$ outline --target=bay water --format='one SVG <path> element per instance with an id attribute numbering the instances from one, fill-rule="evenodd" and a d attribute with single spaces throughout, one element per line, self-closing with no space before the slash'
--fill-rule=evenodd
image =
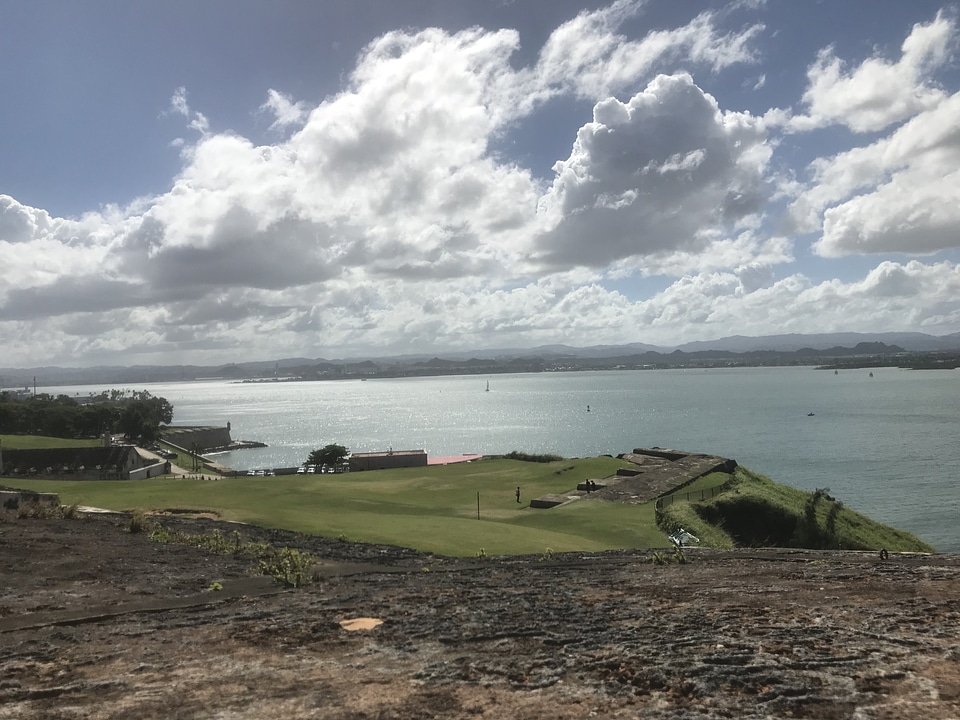
<path id="1" fill-rule="evenodd" d="M 960 552 L 960 437 L 960 371 L 914 371 L 884 368 L 830 371 L 801 367 L 585 372 L 330 381 L 238 383 L 227 380 L 135 386 L 168 399 L 174 407 L 174 425 L 231 425 L 233 439 L 264 441 L 269 447 L 236 451 L 216 456 L 221 463 L 240 470 L 300 465 L 312 450 L 332 442 L 344 445 L 354 452 L 423 449 L 432 457 L 468 453 L 501 454 L 514 450 L 577 457 L 628 452 L 637 447 L 661 447 L 726 456 L 779 482 L 806 490 L 826 488 L 846 505 L 880 521 L 910 531 L 941 551 Z M 87 395 L 94 387 L 47 388 L 47 392 Z"/>

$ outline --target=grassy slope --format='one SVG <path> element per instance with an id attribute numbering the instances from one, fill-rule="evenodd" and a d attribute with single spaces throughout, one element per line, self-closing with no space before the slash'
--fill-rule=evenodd
<path id="1" fill-rule="evenodd" d="M 722 472 L 713 472 L 698 478 L 691 483 L 683 487 L 675 493 L 668 497 L 675 495 L 680 499 L 687 494 L 713 488 L 722 485 L 730 479 L 730 475 Z"/>
<path id="2" fill-rule="evenodd" d="M 601 550 L 634 547 L 666 547 L 666 535 L 656 526 L 653 503 L 637 506 L 584 500 L 549 510 L 530 510 L 528 500 L 539 495 L 569 491 L 584 479 L 605 477 L 625 464 L 615 458 L 599 457 L 541 464 L 501 459 L 455 465 L 350 474 L 346 476 L 302 475 L 263 478 L 243 477 L 212 480 L 157 479 L 138 482 L 82 482 L 9 479 L 6 484 L 60 494 L 62 501 L 122 510 L 214 509 L 226 519 L 329 536 L 406 546 L 450 555 L 505 554 Z M 709 501 L 695 503 L 680 501 L 665 508 L 666 523 L 686 527 L 700 538 L 704 546 L 727 548 L 737 545 L 789 545 L 810 494 L 772 481 L 740 467 L 734 487 Z M 880 524 L 844 507 L 836 516 L 836 542 L 846 549 L 933 550 L 910 534 Z M 729 476 L 714 473 L 684 488 L 683 492 L 720 485 Z M 825 500 L 817 504 L 817 527 L 825 528 L 831 503 Z M 21 436 L 2 436 L 4 447 L 13 447 L 13 441 Z M 35 443 L 62 442 L 52 438 L 32 438 Z M 515 487 L 521 486 L 522 503 L 515 502 Z M 480 496 L 480 520 L 477 516 L 477 492 Z"/>
<path id="3" fill-rule="evenodd" d="M 735 472 L 736 482 L 729 490 L 707 501 L 694 503 L 678 501 L 664 510 L 668 523 L 681 525 L 699 537 L 704 544 L 716 547 L 732 547 L 738 544 L 789 546 L 794 544 L 810 493 L 780 484 L 741 467 Z M 887 549 L 893 551 L 911 551 L 930 552 L 934 549 L 911 534 L 882 524 L 847 508 L 841 508 L 835 518 L 835 537 L 822 547 L 850 549 Z M 824 498 L 816 506 L 817 530 L 825 532 L 832 503 Z"/>
<path id="4" fill-rule="evenodd" d="M 625 463 L 614 458 L 600 457 L 542 464 L 505 460 L 485 460 L 468 464 L 349 474 L 345 476 L 301 475 L 263 478 L 243 477 L 203 481 L 172 479 L 126 482 L 8 481 L 20 487 L 59 493 L 62 501 L 116 509 L 215 509 L 227 519 L 330 536 L 407 546 L 450 555 L 505 554 L 603 550 L 630 547 L 665 547 L 665 536 L 655 527 L 653 505 L 632 506 L 582 501 L 551 510 L 530 510 L 528 500 L 543 494 L 569 491 L 587 477 L 600 478 L 613 473 Z M 521 486 L 522 503 L 516 503 L 515 487 Z M 480 496 L 480 521 L 477 517 L 477 492 Z"/>

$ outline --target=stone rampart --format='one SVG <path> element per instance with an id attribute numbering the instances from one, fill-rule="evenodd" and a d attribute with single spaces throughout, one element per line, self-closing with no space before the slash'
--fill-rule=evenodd
<path id="1" fill-rule="evenodd" d="M 196 426 L 186 427 L 173 426 L 162 429 L 162 439 L 190 452 L 197 445 L 202 453 L 213 449 L 230 447 L 233 442 L 231 438 L 229 427 Z"/>
<path id="2" fill-rule="evenodd" d="M 23 490 L 8 488 L 0 486 L 0 510 L 18 510 L 22 504 L 29 503 L 38 503 L 44 505 L 60 506 L 60 502 L 59 495 L 52 493 L 44 493 L 27 490 Z"/>
<path id="3" fill-rule="evenodd" d="M 549 508 L 576 499 L 604 500 L 629 504 L 642 504 L 679 490 L 701 477 L 714 472 L 732 473 L 738 465 L 735 460 L 721 457 L 659 448 L 645 449 L 639 448 L 630 453 L 620 454 L 619 458 L 632 464 L 628 467 L 619 469 L 615 475 L 597 480 L 590 484 L 590 480 L 579 483 L 576 491 L 566 494 L 544 496 L 531 502 L 531 507 Z"/>
<path id="4" fill-rule="evenodd" d="M 171 463 L 168 461 L 163 461 L 130 471 L 128 475 L 130 480 L 142 480 L 171 473 Z"/>

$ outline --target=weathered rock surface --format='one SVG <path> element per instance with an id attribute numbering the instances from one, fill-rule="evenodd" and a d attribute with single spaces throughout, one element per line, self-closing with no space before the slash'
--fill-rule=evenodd
<path id="1" fill-rule="evenodd" d="M 769 550 L 730 552 L 691 551 L 689 564 L 653 565 L 644 551 L 456 561 L 385 546 L 364 545 L 241 526 L 244 537 L 310 550 L 321 558 L 318 581 L 300 590 L 282 590 L 250 575 L 250 561 L 178 545 L 160 545 L 128 532 L 122 518 L 92 517 L 81 520 L 0 520 L 0 718 L 334 718 L 340 720 L 383 718 L 773 718 L 960 718 L 960 557 L 947 555 L 915 556 Z M 358 617 L 383 620 L 378 627 L 350 632 L 339 623 Z M 217 523 L 170 519 L 170 524 L 210 529 Z"/>

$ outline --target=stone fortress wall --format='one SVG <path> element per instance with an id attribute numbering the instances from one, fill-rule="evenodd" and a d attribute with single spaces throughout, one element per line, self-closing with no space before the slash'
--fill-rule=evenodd
<path id="1" fill-rule="evenodd" d="M 716 456 L 658 448 L 637 448 L 631 453 L 619 454 L 619 458 L 628 461 L 631 465 L 622 469 L 615 475 L 600 479 L 587 479 L 568 493 L 550 494 L 533 499 L 530 503 L 531 508 L 550 508 L 583 499 L 602 500 L 632 504 L 642 504 L 671 493 L 683 488 L 702 476 L 715 472 L 731 473 L 738 466 L 735 460 Z"/>
<path id="2" fill-rule="evenodd" d="M 162 432 L 163 441 L 189 452 L 195 446 L 199 447 L 201 453 L 223 448 L 228 448 L 234 445 L 230 432 L 229 422 L 226 427 L 204 426 L 175 426 L 164 428 Z"/>

